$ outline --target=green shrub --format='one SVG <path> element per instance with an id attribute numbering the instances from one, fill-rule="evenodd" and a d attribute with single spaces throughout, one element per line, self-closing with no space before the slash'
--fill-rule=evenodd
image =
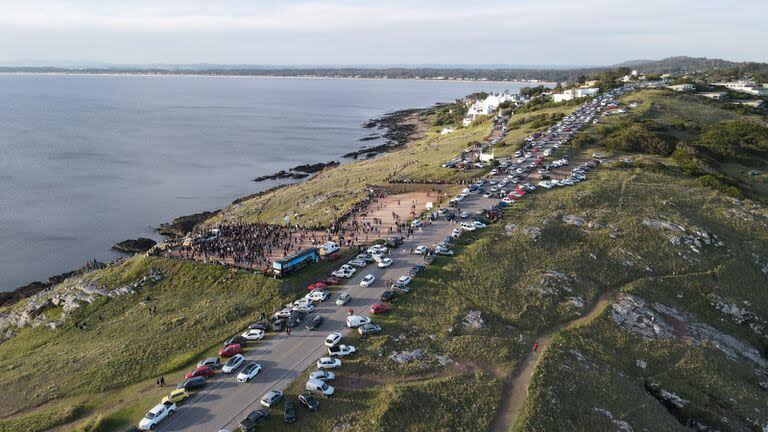
<path id="1" fill-rule="evenodd" d="M 606 147 L 613 149 L 631 152 L 652 154 L 667 155 L 671 154 L 675 148 L 675 139 L 669 135 L 658 130 L 651 125 L 643 123 L 641 124 L 633 124 L 623 128 L 619 128 L 605 138 L 603 142 Z"/>
<path id="2" fill-rule="evenodd" d="M 744 159 L 756 154 L 761 155 L 768 155 L 768 128 L 759 124 L 742 121 L 726 121 L 709 126 L 701 134 L 699 143 L 702 148 L 714 155 L 738 159 Z"/>

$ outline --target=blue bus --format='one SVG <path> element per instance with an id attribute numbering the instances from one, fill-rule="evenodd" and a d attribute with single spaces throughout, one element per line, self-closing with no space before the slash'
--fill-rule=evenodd
<path id="1" fill-rule="evenodd" d="M 281 277 L 301 269 L 306 266 L 318 261 L 320 257 L 318 248 L 308 248 L 299 251 L 295 254 L 280 260 L 273 261 L 272 266 L 272 271 L 276 277 Z"/>

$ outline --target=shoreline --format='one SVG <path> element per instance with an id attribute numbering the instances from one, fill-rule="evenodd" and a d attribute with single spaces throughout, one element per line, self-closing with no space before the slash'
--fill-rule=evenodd
<path id="1" fill-rule="evenodd" d="M 120 257 L 108 262 L 101 262 L 94 259 L 87 261 L 84 265 L 69 271 L 51 276 L 44 280 L 35 280 L 13 289 L 5 291 L 0 291 L 0 307 L 10 306 L 31 296 L 54 286 L 73 276 L 79 275 L 85 272 L 90 268 L 97 268 L 115 261 L 122 260 L 126 257 Z M 223 209 L 203 210 L 193 214 L 177 216 L 170 221 L 154 227 L 154 231 L 164 238 L 158 245 L 170 239 L 178 239 L 192 231 L 194 227 L 217 215 Z M 362 130 L 376 128 L 385 132 L 381 134 L 382 138 L 389 134 L 398 132 L 401 127 L 411 122 L 410 116 L 403 116 L 403 112 L 419 113 L 431 108 L 407 108 L 385 113 L 378 117 L 370 119 L 360 126 Z M 229 205 L 234 205 L 275 191 L 296 184 L 307 182 L 325 169 L 358 161 L 357 157 L 349 157 L 341 156 L 346 162 L 330 165 L 326 162 L 324 168 L 299 179 L 287 179 L 286 183 L 273 186 L 264 190 L 235 198 Z M 401 149 L 413 140 L 418 138 L 418 132 L 405 135 L 401 144 L 392 146 L 390 150 Z M 188 230 L 183 230 L 190 222 L 194 222 Z M 118 250 L 127 256 L 132 256 L 133 254 Z M 312 165 L 308 163 L 297 167 Z M 377 153 L 385 153 L 385 150 Z M 114 245 L 109 247 L 114 249 Z"/>
<path id="2" fill-rule="evenodd" d="M 0 76 L 94 76 L 117 77 L 182 77 L 221 78 L 296 79 L 325 80 L 351 80 L 374 81 L 426 81 L 456 83 L 527 84 L 536 85 L 556 85 L 555 81 L 535 80 L 491 80 L 469 79 L 407 78 L 391 78 L 339 77 L 307 75 L 295 75 L 237 74 L 191 73 L 172 73 L 124 72 L 82 72 L 74 71 L 70 72 L 60 71 L 56 72 L 12 71 L 0 71 Z"/>

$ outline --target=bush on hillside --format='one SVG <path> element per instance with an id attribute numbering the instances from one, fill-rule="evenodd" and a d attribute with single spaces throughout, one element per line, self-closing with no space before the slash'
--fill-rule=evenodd
<path id="1" fill-rule="evenodd" d="M 607 148 L 618 150 L 639 153 L 666 155 L 671 154 L 675 148 L 675 139 L 669 135 L 664 133 L 661 129 L 651 124 L 641 123 L 643 124 L 633 124 L 614 130 L 602 141 Z"/>
<path id="2" fill-rule="evenodd" d="M 704 130 L 700 136 L 700 146 L 711 154 L 723 157 L 739 159 L 746 158 L 753 155 L 768 155 L 768 127 L 757 124 L 740 121 L 728 121 L 715 124 L 708 127 Z"/>

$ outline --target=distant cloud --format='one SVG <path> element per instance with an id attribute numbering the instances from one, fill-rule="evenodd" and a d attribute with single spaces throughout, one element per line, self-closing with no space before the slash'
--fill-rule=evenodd
<path id="1" fill-rule="evenodd" d="M 606 0 L 521 0 L 473 2 L 448 0 L 414 1 L 350 1 L 168 0 L 134 0 L 126 2 L 87 0 L 4 0 L 0 17 L 0 61 L 12 61 L 24 58 L 85 58 L 123 63 L 152 62 L 309 63 L 439 63 L 603 63 L 631 58 L 687 54 L 768 60 L 760 41 L 768 39 L 765 18 L 768 14 L 768 1 L 740 0 L 738 6 L 727 0 L 648 0 L 641 2 Z"/>

